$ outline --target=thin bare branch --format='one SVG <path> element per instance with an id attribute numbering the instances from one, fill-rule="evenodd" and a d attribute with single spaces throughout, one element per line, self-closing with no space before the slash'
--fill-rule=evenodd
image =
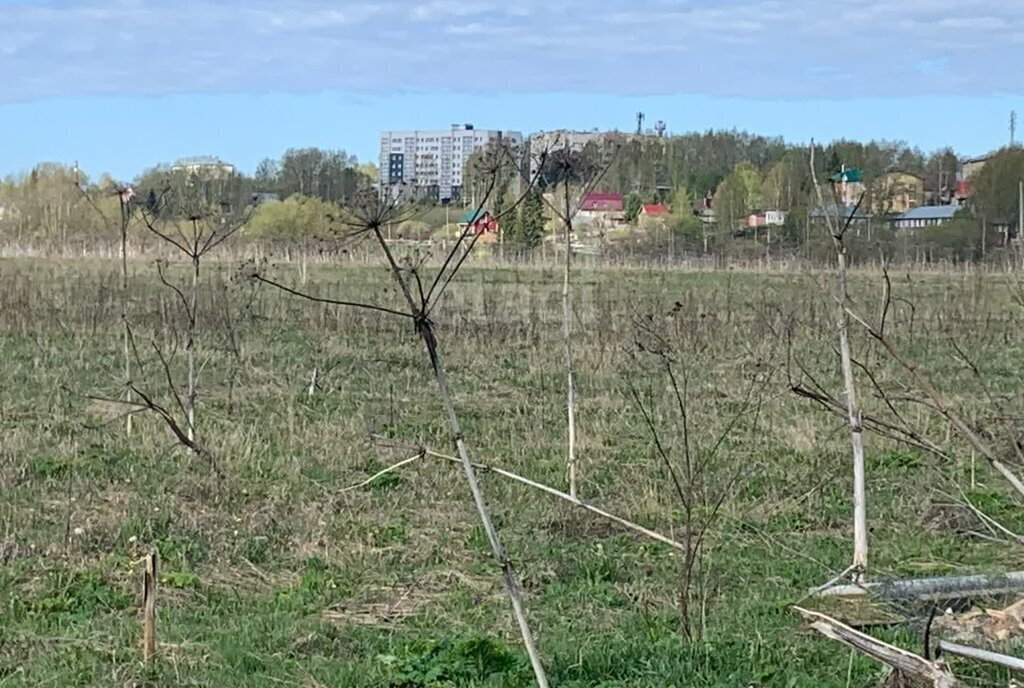
<path id="1" fill-rule="evenodd" d="M 383 476 L 396 471 L 405 466 L 423 459 L 425 455 L 425 451 L 420 452 L 409 458 L 387 467 L 365 480 L 359 483 L 343 489 L 339 492 L 342 494 L 356 490 L 371 484 Z"/>
<path id="2" fill-rule="evenodd" d="M 314 302 L 369 310 L 383 313 L 408 319 L 414 319 L 410 314 L 392 309 L 371 304 L 332 299 L 314 296 L 291 288 L 269 279 L 258 274 L 253 274 L 252 279 L 285 292 Z"/>

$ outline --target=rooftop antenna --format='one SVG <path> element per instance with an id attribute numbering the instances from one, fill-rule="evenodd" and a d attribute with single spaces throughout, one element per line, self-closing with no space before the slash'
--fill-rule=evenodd
<path id="1" fill-rule="evenodd" d="M 642 111 L 637 113 L 637 134 L 639 135 L 643 133 L 643 125 L 646 115 Z"/>

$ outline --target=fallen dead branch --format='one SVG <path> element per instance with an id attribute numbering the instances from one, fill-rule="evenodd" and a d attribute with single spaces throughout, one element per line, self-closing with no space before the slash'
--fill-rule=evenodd
<path id="1" fill-rule="evenodd" d="M 939 652 L 986 663 L 998 665 L 1012 670 L 1024 672 L 1024 659 L 973 647 L 945 641 L 939 641 L 936 647 Z"/>
<path id="2" fill-rule="evenodd" d="M 383 469 L 364 481 L 341 490 L 341 493 L 346 493 L 368 486 L 381 477 L 397 470 L 407 465 L 420 460 L 424 457 L 425 453 L 422 451 L 407 459 L 387 467 Z"/>
<path id="3" fill-rule="evenodd" d="M 591 513 L 618 524 L 628 529 L 684 552 L 686 548 L 680 543 L 656 532 L 617 516 L 585 502 L 578 498 L 551 487 L 500 468 L 475 463 L 474 467 L 480 471 L 493 473 L 541 491 L 569 502 Z M 460 461 L 458 458 L 427 450 L 427 455 L 450 462 L 456 463 Z"/>
<path id="4" fill-rule="evenodd" d="M 684 545 L 668 537 L 611 513 L 560 490 L 501 468 L 475 462 L 471 465 L 477 471 L 495 474 L 566 501 L 584 510 L 621 526 L 632 531 L 681 551 L 687 551 Z M 418 454 L 388 467 L 363 482 L 343 489 L 342 493 L 352 491 L 370 484 L 381 476 L 390 473 L 425 457 L 430 457 L 451 463 L 461 465 L 462 461 L 460 458 L 430 450 L 422 447 Z M 383 441 L 393 444 L 406 444 L 389 438 L 379 438 Z"/>
<path id="5" fill-rule="evenodd" d="M 828 638 L 834 640 L 854 649 L 890 667 L 891 671 L 883 685 L 928 688 L 956 688 L 962 685 L 942 663 L 930 661 L 918 655 L 886 643 L 854 629 L 826 615 L 798 607 L 793 608 L 809 623 L 812 628 Z"/>

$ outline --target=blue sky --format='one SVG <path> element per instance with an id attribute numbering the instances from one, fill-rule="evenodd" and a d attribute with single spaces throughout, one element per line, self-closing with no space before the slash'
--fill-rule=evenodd
<path id="1" fill-rule="evenodd" d="M 1024 4 L 1016 0 L 861 0 L 844 4 L 817 0 L 249 0 L 0 0 L 0 175 L 28 170 L 37 161 L 79 162 L 84 169 L 127 178 L 156 163 L 194 154 L 215 154 L 250 172 L 259 160 L 295 145 L 343 148 L 366 160 L 375 158 L 379 128 L 441 128 L 457 122 L 524 131 L 564 127 L 632 129 L 636 110 L 667 122 L 671 131 L 739 128 L 802 142 L 840 137 L 902 139 L 927 150 L 948 144 L 969 155 L 1005 144 L 1010 110 L 1024 110 Z"/>

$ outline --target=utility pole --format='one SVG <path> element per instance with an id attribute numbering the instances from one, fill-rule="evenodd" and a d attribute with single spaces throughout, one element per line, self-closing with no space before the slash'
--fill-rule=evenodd
<path id="1" fill-rule="evenodd" d="M 1010 120 L 1010 145 L 1012 146 L 1016 145 L 1016 137 L 1017 115 L 1016 111 L 1011 111 Z"/>

